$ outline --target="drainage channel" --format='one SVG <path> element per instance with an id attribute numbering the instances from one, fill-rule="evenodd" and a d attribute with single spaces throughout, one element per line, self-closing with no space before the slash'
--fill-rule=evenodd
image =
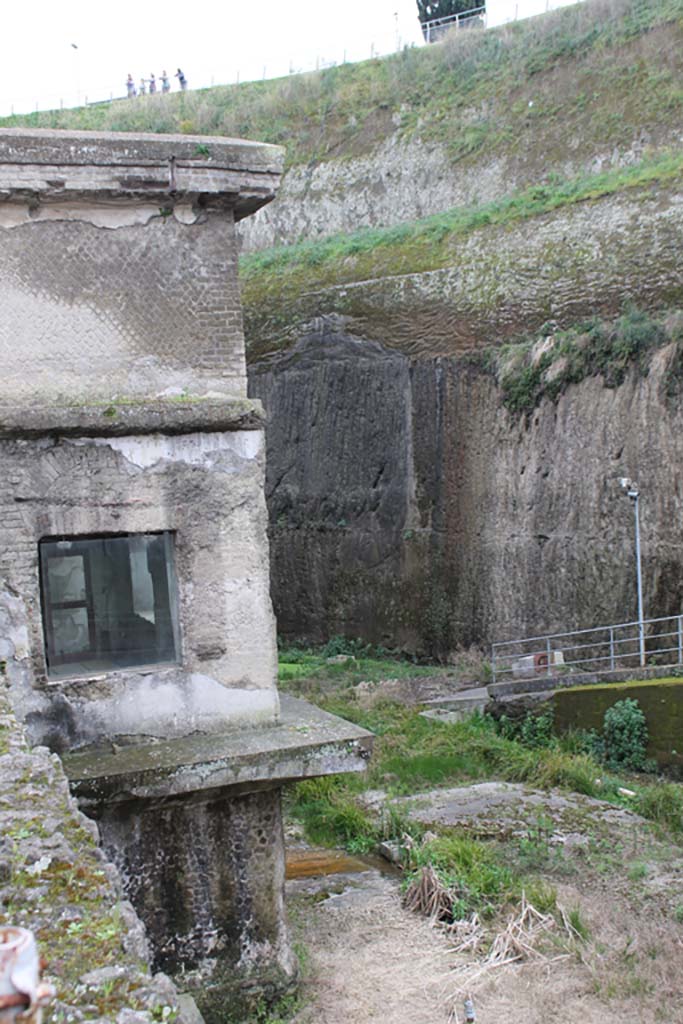
<path id="1" fill-rule="evenodd" d="M 286 850 L 286 880 L 291 880 L 339 875 L 350 875 L 373 871 L 394 878 L 400 877 L 400 871 L 392 864 L 382 857 L 370 855 L 354 856 L 340 850 L 320 848 L 294 847 Z"/>

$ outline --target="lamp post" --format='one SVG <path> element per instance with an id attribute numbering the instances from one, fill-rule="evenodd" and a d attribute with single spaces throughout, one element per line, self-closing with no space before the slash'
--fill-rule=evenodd
<path id="1" fill-rule="evenodd" d="M 635 522 L 635 537 L 638 609 L 639 641 L 640 663 L 641 667 L 645 667 L 644 617 L 643 610 L 642 579 L 642 573 L 639 516 L 639 489 L 636 483 L 628 478 L 620 478 L 619 482 L 622 489 L 633 503 Z"/>
<path id="2" fill-rule="evenodd" d="M 73 50 L 74 58 L 75 81 L 76 87 L 76 105 L 80 106 L 80 53 L 78 45 L 72 42 L 69 47 Z"/>

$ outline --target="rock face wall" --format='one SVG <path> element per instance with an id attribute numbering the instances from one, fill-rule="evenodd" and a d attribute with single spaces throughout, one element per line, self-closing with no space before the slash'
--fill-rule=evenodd
<path id="1" fill-rule="evenodd" d="M 545 399 L 530 417 L 508 413 L 494 378 L 462 357 L 418 360 L 344 333 L 342 321 L 322 319 L 286 354 L 252 367 L 250 387 L 267 408 L 267 481 L 273 566 L 272 591 L 281 633 L 318 640 L 338 633 L 440 652 L 455 646 L 626 620 L 636 615 L 632 509 L 617 485 L 620 475 L 637 479 L 642 491 L 641 514 L 646 616 L 678 613 L 683 603 L 683 549 L 679 528 L 683 415 L 675 402 L 665 401 L 665 377 L 673 354 L 671 346 L 658 351 L 645 378 L 633 371 L 619 388 L 608 389 L 600 376 L 570 387 L 555 404 Z"/>
<path id="2" fill-rule="evenodd" d="M 327 267 L 327 278 L 321 280 L 315 267 L 295 278 L 276 280 L 278 289 L 263 296 L 257 275 L 246 275 L 243 286 L 247 354 L 276 348 L 317 316 L 342 315 L 350 333 L 416 357 L 446 356 L 517 339 L 534 331 L 551 318 L 566 326 L 588 316 L 616 316 L 629 300 L 647 309 L 683 305 L 683 268 L 678 255 L 683 235 L 683 199 L 680 191 L 663 182 L 611 195 L 566 205 L 548 213 L 481 227 L 461 235 L 454 235 L 443 258 L 446 264 L 432 269 L 415 268 L 409 249 L 380 247 L 365 260 L 349 256 L 334 267 Z"/>

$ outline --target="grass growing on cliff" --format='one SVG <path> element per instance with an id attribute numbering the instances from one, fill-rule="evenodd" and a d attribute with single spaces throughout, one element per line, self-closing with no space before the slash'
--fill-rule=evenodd
<path id="1" fill-rule="evenodd" d="M 633 166 L 526 189 L 500 200 L 472 207 L 459 207 L 419 220 L 381 229 L 368 229 L 246 255 L 240 261 L 243 305 L 247 317 L 272 316 L 272 308 L 286 310 L 286 304 L 294 302 L 304 293 L 355 282 L 435 270 L 452 265 L 463 236 L 478 230 L 501 226 L 551 213 L 561 208 L 598 199 L 627 190 L 646 189 L 655 185 L 668 185 L 683 180 L 683 153 L 671 153 Z"/>
<path id="2" fill-rule="evenodd" d="M 652 353 L 670 342 L 676 343 L 663 378 L 664 399 L 673 400 L 680 395 L 682 377 L 679 352 L 683 346 L 683 316 L 674 312 L 662 320 L 632 306 L 614 322 L 606 322 L 598 318 L 583 322 L 563 331 L 553 329 L 540 349 L 530 342 L 501 349 L 494 357 L 486 360 L 485 371 L 495 374 L 500 385 L 504 404 L 513 414 L 530 413 L 545 398 L 555 401 L 570 386 L 592 376 L 600 376 L 606 388 L 616 388 L 624 382 L 627 373 L 632 370 L 641 376 L 648 375 Z"/>

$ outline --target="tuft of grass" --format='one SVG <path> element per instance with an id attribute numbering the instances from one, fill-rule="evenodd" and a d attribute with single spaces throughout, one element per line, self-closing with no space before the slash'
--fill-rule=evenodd
<path id="1" fill-rule="evenodd" d="M 615 388 L 622 384 L 628 371 L 633 368 L 642 376 L 647 376 L 651 353 L 671 340 L 664 325 L 644 311 L 631 306 L 611 324 L 596 317 L 555 334 L 550 348 L 539 358 L 535 358 L 531 344 L 515 347 L 507 369 L 500 370 L 499 379 L 504 404 L 511 413 L 531 413 L 544 397 L 555 400 L 572 384 L 576 384 L 591 376 L 601 376 L 606 387 Z M 510 352 L 509 348 L 501 353 L 503 365 Z"/>
<path id="2" fill-rule="evenodd" d="M 435 868 L 441 884 L 454 893 L 453 920 L 460 920 L 475 911 L 484 916 L 489 916 L 506 903 L 518 899 L 520 892 L 520 883 L 500 861 L 494 848 L 489 844 L 450 833 L 439 836 L 423 844 L 418 850 L 416 856 L 416 871 L 428 864 Z"/>
<path id="3" fill-rule="evenodd" d="M 568 913 L 569 924 L 578 937 L 585 942 L 590 938 L 590 930 L 584 920 L 579 908 L 571 908 Z"/>
<path id="4" fill-rule="evenodd" d="M 658 782 L 646 787 L 638 788 L 634 802 L 636 811 L 644 817 L 656 822 L 675 833 L 683 832 L 683 786 L 675 783 Z"/>
<path id="5" fill-rule="evenodd" d="M 342 846 L 356 853 L 368 852 L 375 847 L 380 837 L 378 829 L 367 812 L 362 809 L 355 800 L 355 796 L 344 783 L 343 777 L 329 776 L 305 781 L 297 785 L 291 811 L 304 825 L 309 839 L 315 843 L 330 846 Z"/>

